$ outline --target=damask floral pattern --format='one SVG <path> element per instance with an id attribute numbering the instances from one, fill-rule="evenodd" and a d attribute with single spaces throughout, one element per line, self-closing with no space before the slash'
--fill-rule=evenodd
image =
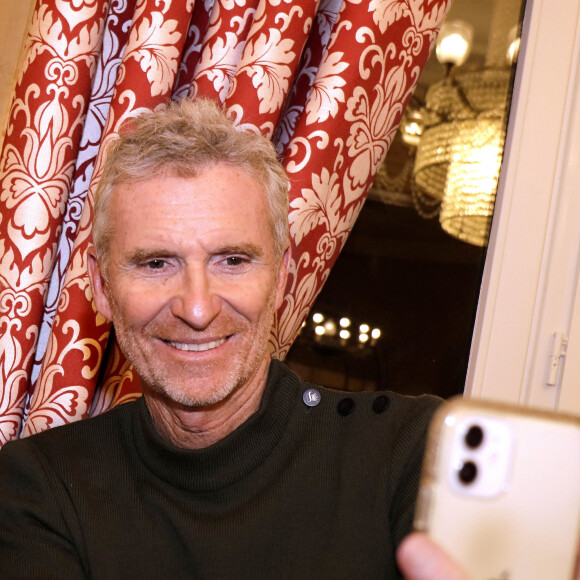
<path id="1" fill-rule="evenodd" d="M 115 138 L 123 122 L 172 98 L 192 98 L 200 94 L 219 100 L 239 127 L 272 137 L 292 181 L 290 219 L 293 256 L 287 294 L 270 341 L 274 356 L 284 357 L 330 271 L 364 202 L 364 197 L 386 153 L 451 0 L 131 0 L 38 0 L 26 45 L 27 52 L 15 92 L 9 124 L 0 159 L 0 445 L 10 439 L 97 414 L 122 401 L 139 396 L 139 381 L 117 346 L 109 323 L 95 312 L 86 276 L 86 252 L 89 244 L 93 194 L 99 178 L 103 149 Z"/>

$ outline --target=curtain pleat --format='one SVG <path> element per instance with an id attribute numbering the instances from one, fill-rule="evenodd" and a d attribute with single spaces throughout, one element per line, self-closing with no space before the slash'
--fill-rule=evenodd
<path id="1" fill-rule="evenodd" d="M 19 435 L 29 392 L 31 373 L 43 315 L 46 296 L 55 262 L 58 241 L 66 208 L 88 102 L 86 95 L 90 90 L 92 75 L 102 40 L 102 29 L 109 2 L 100 0 L 80 11 L 63 4 L 63 14 L 57 14 L 47 2 L 38 4 L 30 26 L 22 75 L 18 81 L 0 161 L 0 178 L 2 213 L 0 272 L 1 287 L 1 321 L 0 354 L 2 381 L 2 395 L 0 401 L 0 443 Z M 39 84 L 31 79 L 43 79 Z"/>
<path id="2" fill-rule="evenodd" d="M 65 275 L 60 302 L 54 319 L 47 349 L 38 381 L 35 386 L 23 431 L 24 436 L 39 432 L 54 425 L 88 417 L 110 331 L 110 324 L 97 314 L 90 299 L 90 290 L 86 274 L 86 260 L 90 237 L 93 198 L 107 144 L 113 140 L 126 120 L 166 102 L 171 96 L 188 30 L 190 16 L 179 3 L 168 4 L 164 12 L 159 11 L 157 0 L 145 0 L 136 4 L 126 43 L 116 76 L 116 81 L 86 201 L 83 208 L 69 266 Z M 71 384 L 71 377 L 77 380 Z"/>
<path id="3" fill-rule="evenodd" d="M 293 257 L 286 297 L 270 340 L 273 355 L 283 359 L 331 269 L 362 206 L 369 187 L 385 155 L 450 4 L 450 0 L 188 0 L 95 0 L 89 1 L 39 0 L 29 32 L 23 70 L 17 84 L 0 162 L 1 203 L 0 246 L 0 442 L 100 413 L 141 393 L 137 376 L 118 348 L 110 324 L 95 311 L 86 274 L 87 249 L 90 243 L 93 200 L 105 149 L 128 119 L 164 104 L 170 98 L 210 97 L 221 102 L 232 120 L 245 129 L 271 137 L 291 178 L 290 228 Z"/>
<path id="4" fill-rule="evenodd" d="M 280 311 L 278 330 L 273 336 L 275 351 L 280 358 L 285 355 L 338 256 L 361 209 L 370 186 L 384 158 L 434 42 L 444 13 L 442 4 L 370 1 L 368 13 L 357 2 L 343 2 L 336 18 L 331 10 L 327 23 L 331 27 L 329 40 L 321 55 L 314 54 L 315 66 L 304 65 L 300 75 L 314 77 L 304 104 L 297 98 L 277 132 L 278 144 L 285 145 L 283 162 L 292 183 L 290 195 L 290 229 L 294 259 L 287 293 Z"/>

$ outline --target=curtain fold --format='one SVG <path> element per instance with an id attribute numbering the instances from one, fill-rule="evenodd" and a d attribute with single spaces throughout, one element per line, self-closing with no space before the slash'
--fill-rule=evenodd
<path id="1" fill-rule="evenodd" d="M 221 101 L 231 119 L 241 127 L 271 137 L 291 179 L 290 227 L 293 256 L 287 294 L 270 341 L 273 355 L 283 359 L 331 269 L 362 206 L 369 187 L 387 151 L 451 0 L 180 0 L 38 0 L 29 32 L 23 69 L 18 80 L 0 160 L 0 443 L 98 413 L 141 394 L 137 377 L 118 348 L 110 324 L 95 312 L 86 275 L 86 252 L 90 243 L 93 197 L 106 147 L 114 140 L 124 122 L 173 98 L 209 97 Z"/>

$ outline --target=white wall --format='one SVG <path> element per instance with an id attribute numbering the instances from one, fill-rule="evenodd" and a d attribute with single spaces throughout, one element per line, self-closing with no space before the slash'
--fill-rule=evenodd
<path id="1" fill-rule="evenodd" d="M 35 0 L 0 0 L 0 144 L 3 139 L 9 107 L 22 46 Z"/>

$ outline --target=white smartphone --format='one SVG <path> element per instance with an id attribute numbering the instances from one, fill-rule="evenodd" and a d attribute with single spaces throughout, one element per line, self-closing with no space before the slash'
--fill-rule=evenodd
<path id="1" fill-rule="evenodd" d="M 430 426 L 415 519 L 415 528 L 424 531 L 442 546 L 474 580 L 571 580 L 580 546 L 580 419 L 568 416 L 458 398 L 454 398 L 443 404 L 434 417 Z"/>

